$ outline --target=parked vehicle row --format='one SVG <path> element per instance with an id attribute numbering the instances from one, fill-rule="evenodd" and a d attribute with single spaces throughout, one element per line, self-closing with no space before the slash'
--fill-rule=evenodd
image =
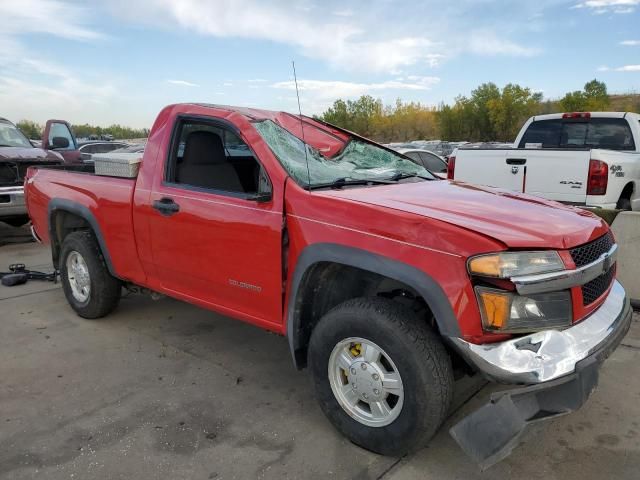
<path id="1" fill-rule="evenodd" d="M 52 165 L 64 163 L 64 159 L 60 154 L 50 149 L 36 148 L 18 128 L 8 120 L 0 118 L 0 220 L 14 226 L 20 226 L 29 221 L 24 199 L 23 188 L 24 179 L 28 167 L 38 165 Z"/>
<path id="2" fill-rule="evenodd" d="M 522 128 L 511 148 L 458 148 L 449 160 L 448 178 L 478 184 L 487 185 L 530 194 L 573 205 L 613 209 L 640 210 L 640 115 L 634 113 L 614 112 L 575 112 L 536 116 L 529 119 Z"/>
<path id="3" fill-rule="evenodd" d="M 78 142 L 68 122 L 61 120 L 47 120 L 41 141 L 29 140 L 15 125 L 6 119 L 0 118 L 0 221 L 16 226 L 23 225 L 29 221 L 25 204 L 23 183 L 26 170 L 31 165 L 77 164 L 92 162 L 92 154 L 102 154 L 120 149 L 128 149 L 133 147 L 137 150 L 144 149 L 144 145 L 134 145 L 124 142 L 102 140 Z"/>
<path id="4" fill-rule="evenodd" d="M 166 106 L 155 120 L 136 179 L 96 175 L 91 165 L 28 168 L 25 197 L 36 237 L 51 245 L 54 266 L 60 270 L 64 296 L 80 317 L 99 319 L 117 307 L 123 286 L 136 285 L 207 308 L 287 336 L 295 366 L 310 369 L 320 407 L 334 426 L 354 443 L 381 454 L 400 455 L 425 444 L 440 427 L 450 408 L 455 378 L 478 371 L 492 381 L 512 385 L 453 427 L 452 434 L 464 450 L 486 466 L 507 456 L 528 424 L 565 414 L 580 407 L 595 388 L 601 363 L 619 344 L 630 326 L 632 312 L 624 290 L 616 280 L 616 243 L 606 223 L 594 215 L 536 197 L 457 182 L 439 181 L 424 167 L 404 155 L 316 119 L 279 112 L 198 104 Z"/>

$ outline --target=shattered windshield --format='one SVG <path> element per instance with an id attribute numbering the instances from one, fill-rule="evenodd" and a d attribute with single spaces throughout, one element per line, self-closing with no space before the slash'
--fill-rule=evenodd
<path id="1" fill-rule="evenodd" d="M 350 140 L 339 154 L 329 158 L 325 157 L 316 149 L 304 143 L 297 137 L 271 120 L 254 122 L 254 126 L 290 175 L 301 185 L 311 187 L 329 184 L 342 180 L 369 180 L 374 181 L 397 180 L 405 176 L 417 176 L 427 179 L 435 178 L 425 168 L 400 155 L 377 146 L 354 138 Z"/>
<path id="2" fill-rule="evenodd" d="M 0 121 L 0 147 L 10 147 L 33 148 L 33 146 L 17 127 L 10 123 L 5 121 Z"/>

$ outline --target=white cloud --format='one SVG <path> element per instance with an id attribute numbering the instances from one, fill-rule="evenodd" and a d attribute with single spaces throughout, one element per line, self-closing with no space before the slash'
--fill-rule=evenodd
<path id="1" fill-rule="evenodd" d="M 305 91 L 314 92 L 315 96 L 321 98 L 352 98 L 365 94 L 387 90 L 428 90 L 441 80 L 437 77 L 409 76 L 406 81 L 392 80 L 376 83 L 363 83 L 340 81 L 310 80 L 298 80 L 298 87 L 301 92 Z M 295 90 L 295 82 L 292 80 L 274 83 L 271 87 L 279 89 Z"/>
<path id="2" fill-rule="evenodd" d="M 90 111 L 99 112 L 113 109 L 113 100 L 118 93 L 112 81 L 96 72 L 75 71 L 65 66 L 61 60 L 67 60 L 64 55 L 54 61 L 43 59 L 38 52 L 27 48 L 22 41 L 22 36 L 32 34 L 40 35 L 44 38 L 53 36 L 75 41 L 94 42 L 107 37 L 88 27 L 90 10 L 81 4 L 50 0 L 2 0 L 1 12 L 3 25 L 0 34 L 0 101 L 3 115 L 16 119 L 25 118 L 42 121 L 51 116 L 62 117 L 72 115 L 71 121 L 81 118 L 88 122 L 86 116 Z"/>
<path id="3" fill-rule="evenodd" d="M 640 40 L 625 40 L 620 42 L 620 45 L 627 46 L 640 46 Z"/>
<path id="4" fill-rule="evenodd" d="M 199 87 L 199 85 L 194 83 L 183 80 L 167 80 L 167 83 L 173 84 L 174 85 L 190 87 Z"/>
<path id="5" fill-rule="evenodd" d="M 578 9 L 584 8 L 589 9 L 596 14 L 614 13 L 621 14 L 626 14 L 633 13 L 636 7 L 640 5 L 640 0 L 588 0 L 576 4 L 571 8 Z"/>
<path id="6" fill-rule="evenodd" d="M 487 30 L 480 30 L 471 32 L 468 41 L 467 49 L 476 54 L 488 56 L 502 55 L 521 56 L 527 57 L 534 56 L 540 53 L 539 49 L 535 47 L 526 47 L 499 37 L 493 31 Z"/>
<path id="7" fill-rule="evenodd" d="M 347 99 L 356 98 L 362 95 L 369 94 L 378 97 L 382 96 L 386 92 L 390 93 L 399 91 L 418 92 L 429 90 L 440 81 L 439 77 L 410 75 L 403 80 L 390 80 L 381 82 L 367 83 L 302 79 L 298 81 L 301 101 L 305 113 L 310 114 L 320 113 L 332 104 L 338 98 Z M 272 88 L 295 92 L 295 84 L 293 80 L 273 83 Z M 281 102 L 287 103 L 286 108 L 297 109 L 296 96 L 277 96 Z"/>
<path id="8" fill-rule="evenodd" d="M 75 3 L 70 3 L 57 0 L 2 0 L 1 12 L 2 16 L 2 29 L 0 35 L 6 35 L 32 33 L 42 33 L 64 38 L 83 40 L 102 38 L 103 35 L 85 26 L 86 22 L 90 15 L 92 9 Z"/>
<path id="9" fill-rule="evenodd" d="M 408 68 L 434 67 L 456 47 L 444 45 L 442 33 L 448 31 L 442 26 L 427 28 L 408 21 L 394 22 L 381 15 L 392 6 L 381 6 L 353 15 L 341 8 L 333 9 L 331 4 L 323 4 L 322 8 L 335 15 L 322 14 L 316 4 L 307 4 L 302 8 L 292 8 L 290 2 L 281 1 L 263 2 L 256 0 L 224 0 L 205 2 L 198 0 L 140 0 L 133 4 L 128 0 L 108 0 L 113 12 L 135 22 L 146 22 L 166 28 L 180 28 L 193 33 L 222 38 L 237 38 L 265 40 L 294 47 L 304 56 L 322 61 L 333 67 L 348 71 L 390 73 Z M 469 42 L 471 51 L 475 53 L 497 55 L 528 56 L 538 53 L 535 48 L 521 45 L 503 38 L 495 32 L 485 32 L 483 40 Z M 452 44 L 467 37 L 464 28 L 457 28 L 455 40 L 445 39 Z"/>
<path id="10" fill-rule="evenodd" d="M 640 72 L 640 65 L 624 65 L 626 66 L 619 67 L 615 69 L 616 71 L 623 72 Z"/>
<path id="11" fill-rule="evenodd" d="M 267 81 L 268 80 L 260 78 L 257 78 L 253 79 L 249 79 L 248 82 L 251 83 L 263 83 Z"/>
<path id="12" fill-rule="evenodd" d="M 608 67 L 610 66 L 600 66 L 597 70 L 601 72 L 611 71 L 624 72 L 636 72 L 640 71 L 640 65 L 626 65 L 624 66 L 613 68 Z"/>
<path id="13" fill-rule="evenodd" d="M 341 17 L 350 17 L 354 15 L 354 11 L 350 9 L 343 9 L 341 10 L 336 10 L 332 12 L 333 15 Z"/>

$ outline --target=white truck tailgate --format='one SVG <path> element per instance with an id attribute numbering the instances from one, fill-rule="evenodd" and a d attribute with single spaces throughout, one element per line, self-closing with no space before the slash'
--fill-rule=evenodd
<path id="1" fill-rule="evenodd" d="M 506 164 L 507 154 L 513 151 L 508 149 L 462 149 L 457 152 L 455 167 L 455 180 L 501 188 L 522 192 L 523 180 L 519 167 L 514 175 L 512 171 L 511 165 Z"/>
<path id="2" fill-rule="evenodd" d="M 527 169 L 525 185 L 525 192 L 534 195 L 563 202 L 573 202 L 582 203 L 586 202 L 587 182 L 591 152 L 587 149 L 583 150 L 560 150 L 546 149 L 542 150 L 526 150 L 527 164 Z"/>
<path id="3" fill-rule="evenodd" d="M 524 192 L 559 201 L 584 203 L 586 199 L 586 192 L 590 155 L 590 150 L 558 149 L 459 149 L 456 156 L 455 180 L 508 189 L 519 192 Z"/>

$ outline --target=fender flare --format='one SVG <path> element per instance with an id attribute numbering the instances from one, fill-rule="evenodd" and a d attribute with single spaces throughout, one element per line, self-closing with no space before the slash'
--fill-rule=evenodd
<path id="1" fill-rule="evenodd" d="M 303 321 L 300 312 L 299 290 L 307 273 L 313 265 L 322 262 L 336 263 L 354 267 L 390 278 L 406 284 L 416 290 L 426 302 L 433 313 L 441 335 L 448 337 L 457 337 L 461 335 L 457 318 L 446 295 L 438 283 L 426 273 L 408 264 L 360 249 L 332 243 L 318 243 L 306 247 L 298 258 L 291 284 L 291 291 L 287 308 L 287 337 L 295 367 L 300 369 L 306 360 L 300 356 L 305 349 L 307 341 L 304 336 Z"/>
<path id="2" fill-rule="evenodd" d="M 58 243 L 54 224 L 52 221 L 53 217 L 56 212 L 64 211 L 75 215 L 85 220 L 90 226 L 97 240 L 100 249 L 110 274 L 115 277 L 118 277 L 115 272 L 110 255 L 99 224 L 94 214 L 84 205 L 66 199 L 54 198 L 49 201 L 47 217 L 50 242 L 51 240 L 52 258 L 54 267 L 58 268 L 59 253 L 61 247 Z"/>

